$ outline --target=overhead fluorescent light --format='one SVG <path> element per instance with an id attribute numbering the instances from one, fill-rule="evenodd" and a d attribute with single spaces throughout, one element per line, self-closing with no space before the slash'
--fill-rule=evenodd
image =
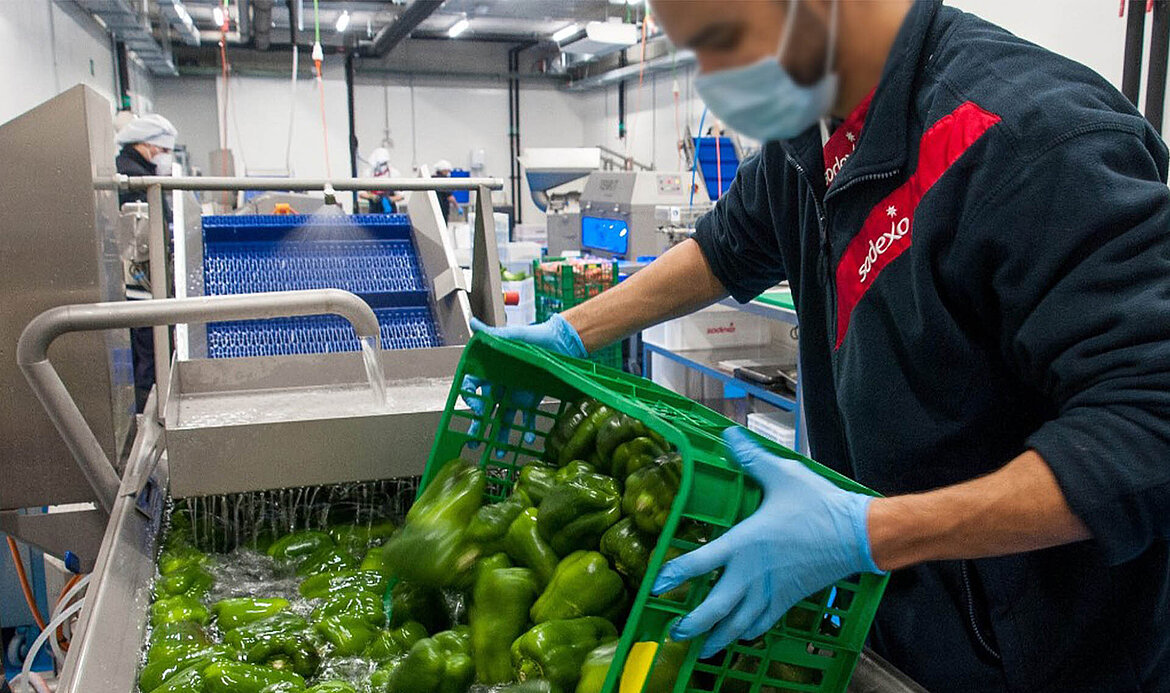
<path id="1" fill-rule="evenodd" d="M 576 24 L 570 24 L 558 30 L 552 34 L 551 39 L 555 42 L 559 43 L 572 36 L 579 30 Z"/>
<path id="2" fill-rule="evenodd" d="M 216 4 L 212 10 L 213 16 L 213 20 L 217 28 L 223 26 L 225 21 L 225 15 L 222 6 Z"/>
<path id="3" fill-rule="evenodd" d="M 470 22 L 465 16 L 456 21 L 447 31 L 448 38 L 456 38 L 467 30 L 470 26 Z"/>
<path id="4" fill-rule="evenodd" d="M 341 15 L 337 18 L 335 27 L 337 32 L 341 33 L 346 31 L 350 23 L 350 15 L 348 10 L 344 10 Z"/>

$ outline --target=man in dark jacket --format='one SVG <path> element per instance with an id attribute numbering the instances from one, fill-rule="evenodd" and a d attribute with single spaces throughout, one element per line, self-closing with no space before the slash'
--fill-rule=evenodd
<path id="1" fill-rule="evenodd" d="M 170 175 L 173 151 L 178 131 L 167 119 L 157 114 L 149 114 L 133 119 L 118 131 L 116 141 L 121 148 L 116 160 L 116 169 L 119 174 L 139 176 Z M 136 411 L 141 412 L 155 380 L 153 328 L 136 328 L 131 330 L 132 354 L 135 379 Z M 146 191 L 121 191 L 119 195 L 119 205 L 129 202 L 146 202 Z M 164 215 L 168 224 L 171 220 L 169 207 L 164 197 Z"/>
<path id="2" fill-rule="evenodd" d="M 693 48 L 701 69 L 695 85 L 714 114 L 736 129 L 765 141 L 694 235 L 618 287 L 541 325 L 504 334 L 582 356 L 637 329 L 709 304 L 727 294 L 746 302 L 784 278 L 791 283 L 799 316 L 804 402 L 813 456 L 887 496 L 871 500 L 827 485 L 800 465 L 772 457 L 742 435 L 727 436 L 736 458 L 765 490 L 761 509 L 718 539 L 664 566 L 656 592 L 717 568 L 724 572 L 707 599 L 673 629 L 682 639 L 707 634 L 704 655 L 765 630 L 799 597 L 852 573 L 894 571 L 870 637 L 872 646 L 928 689 L 942 691 L 1170 690 L 1170 208 L 1166 149 L 1160 137 L 1117 91 L 1092 71 L 934 0 L 867 2 L 824 0 L 654 0 L 657 15 L 675 45 Z"/>

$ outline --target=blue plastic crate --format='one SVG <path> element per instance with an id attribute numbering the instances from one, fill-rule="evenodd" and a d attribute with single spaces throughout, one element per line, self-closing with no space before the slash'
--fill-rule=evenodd
<path id="1" fill-rule="evenodd" d="M 442 345 L 431 311 L 427 283 L 412 240 L 412 228 L 407 215 L 366 215 L 252 215 L 203 217 L 205 293 L 211 295 L 327 288 L 345 289 L 360 296 L 373 306 L 382 324 L 384 348 L 416 348 Z M 211 358 L 351 351 L 359 348 L 351 327 L 339 318 L 323 316 L 274 320 L 221 323 L 208 326 L 208 353 Z"/>
<path id="2" fill-rule="evenodd" d="M 352 326 L 345 319 L 335 316 L 309 316 L 252 321 L 241 321 L 210 323 L 207 327 L 208 356 L 212 358 L 228 358 L 358 351 L 360 346 Z M 375 310 L 380 324 L 383 349 L 427 348 L 441 345 L 435 323 L 428 308 L 390 308 Z"/>

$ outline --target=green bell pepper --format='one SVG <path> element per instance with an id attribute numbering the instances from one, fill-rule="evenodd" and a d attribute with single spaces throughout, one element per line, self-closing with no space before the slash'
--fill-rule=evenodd
<path id="1" fill-rule="evenodd" d="M 688 647 L 687 643 L 668 641 L 658 647 L 651 670 L 640 690 L 643 693 L 670 693 L 673 689 L 686 656 Z M 605 680 L 612 665 L 618 643 L 614 641 L 600 646 L 589 653 L 582 667 L 581 677 L 577 685 L 576 693 L 601 693 Z"/>
<path id="2" fill-rule="evenodd" d="M 338 547 L 325 547 L 314 552 L 300 562 L 296 569 L 296 574 L 301 577 L 314 576 L 323 573 L 355 569 L 359 567 L 360 561 L 348 552 Z"/>
<path id="3" fill-rule="evenodd" d="M 375 662 L 382 663 L 397 657 L 405 655 L 416 642 L 429 636 L 423 624 L 413 621 L 409 621 L 400 627 L 392 630 L 379 632 L 364 650 L 362 656 Z"/>
<path id="4" fill-rule="evenodd" d="M 626 579 L 626 583 L 632 591 L 637 591 L 643 580 L 656 541 L 654 537 L 646 535 L 636 527 L 632 518 L 624 517 L 604 533 L 600 541 L 600 551 L 611 563 L 617 572 Z"/>
<path id="5" fill-rule="evenodd" d="M 282 563 L 298 563 L 320 549 L 331 547 L 335 544 L 327 533 L 319 531 L 308 530 L 291 533 L 273 542 L 267 549 L 267 555 Z"/>
<path id="6" fill-rule="evenodd" d="M 475 669 L 471 654 L 470 636 L 465 628 L 438 633 L 432 637 L 416 642 L 402 661 L 390 674 L 388 689 L 391 693 L 464 693 L 474 679 Z"/>
<path id="7" fill-rule="evenodd" d="M 152 628 L 149 640 L 151 646 L 164 643 L 195 643 L 203 647 L 210 644 L 205 628 L 197 622 L 189 621 L 178 621 L 159 625 Z"/>
<path id="8" fill-rule="evenodd" d="M 361 554 L 371 545 L 386 540 L 396 531 L 397 527 L 392 521 L 384 520 L 379 522 L 367 525 L 363 524 L 351 524 L 335 525 L 328 528 L 327 532 L 337 546 L 352 554 Z"/>
<path id="9" fill-rule="evenodd" d="M 332 646 L 330 654 L 334 656 L 345 657 L 360 655 L 378 634 L 378 630 L 362 617 L 345 613 L 337 613 L 318 620 L 314 629 Z"/>
<path id="10" fill-rule="evenodd" d="M 157 564 L 160 575 L 166 576 L 192 565 L 203 565 L 211 561 L 210 557 L 192 546 L 186 544 L 166 548 L 161 552 Z"/>
<path id="11" fill-rule="evenodd" d="M 580 676 L 581 669 L 587 655 L 599 645 L 616 640 L 618 635 L 613 623 L 599 617 L 586 617 L 574 619 L 549 621 L 536 625 L 512 643 L 511 652 L 514 667 L 520 682 L 543 678 L 562 691 L 573 691 Z"/>
<path id="12" fill-rule="evenodd" d="M 183 595 L 198 598 L 204 596 L 214 584 L 214 577 L 200 564 L 192 563 L 159 577 L 156 581 L 154 591 L 157 597 L 163 597 Z"/>
<path id="13" fill-rule="evenodd" d="M 310 676 L 315 673 L 319 663 L 317 648 L 308 625 L 303 617 L 288 611 L 283 611 L 228 631 L 224 635 L 224 643 L 240 654 L 245 661 L 256 664 L 265 664 L 277 660 L 287 662 L 288 668 L 303 676 Z"/>
<path id="14" fill-rule="evenodd" d="M 540 533 L 561 557 L 580 549 L 596 548 L 603 533 L 621 518 L 621 494 L 615 480 L 608 476 L 585 472 L 558 485 L 539 507 L 537 519 Z"/>
<path id="15" fill-rule="evenodd" d="M 546 460 L 558 467 L 562 467 L 573 461 L 595 459 L 595 444 L 598 431 L 609 419 L 619 415 L 615 411 L 595 400 L 586 400 L 580 405 L 573 409 L 554 426 L 546 443 L 546 454 L 550 446 L 555 450 L 555 457 L 546 456 Z"/>
<path id="16" fill-rule="evenodd" d="M 400 666 L 404 658 L 396 658 L 381 664 L 376 670 L 372 672 L 367 680 L 363 689 L 363 693 L 388 693 L 390 689 L 389 687 L 395 670 Z"/>
<path id="17" fill-rule="evenodd" d="M 475 585 L 486 574 L 494 570 L 510 568 L 514 567 L 508 556 L 504 553 L 496 553 L 482 558 L 477 561 L 474 571 L 475 575 Z"/>
<path id="18" fill-rule="evenodd" d="M 357 693 L 357 689 L 350 683 L 345 681 L 333 680 L 335 681 L 326 681 L 320 682 L 306 690 L 306 693 Z"/>
<path id="19" fill-rule="evenodd" d="M 403 580 L 396 583 L 392 589 L 391 598 L 390 628 L 397 628 L 410 621 L 416 621 L 423 624 L 429 634 L 443 631 L 451 627 L 450 613 L 442 593 L 439 589 Z"/>
<path id="20" fill-rule="evenodd" d="M 166 624 L 184 621 L 192 621 L 204 625 L 210 621 L 210 612 L 197 598 L 182 595 L 155 600 L 151 607 L 151 624 L 156 627 Z"/>
<path id="21" fill-rule="evenodd" d="M 205 679 L 204 689 L 205 693 L 260 693 L 268 691 L 305 691 L 305 679 L 296 673 L 282 671 L 264 666 L 241 662 L 215 661 L 202 671 Z"/>
<path id="22" fill-rule="evenodd" d="M 515 490 L 509 497 L 502 501 L 485 505 L 480 508 L 470 522 L 467 529 L 467 539 L 481 547 L 483 552 L 497 552 L 501 550 L 504 537 L 513 521 L 527 508 L 533 505 L 525 491 Z"/>
<path id="23" fill-rule="evenodd" d="M 626 603 L 626 593 L 622 577 L 610 568 L 607 560 L 602 554 L 591 551 L 577 551 L 564 558 L 558 565 L 552 579 L 531 608 L 530 615 L 533 622 L 537 624 L 553 620 L 572 619 L 587 616 L 600 616 L 615 620 L 620 617 Z"/>
<path id="24" fill-rule="evenodd" d="M 198 693 L 204 690 L 204 680 L 202 673 L 203 665 L 196 664 L 176 673 L 168 678 L 165 683 L 151 690 L 146 693 Z"/>
<path id="25" fill-rule="evenodd" d="M 534 505 L 539 504 L 543 499 L 556 485 L 555 478 L 556 469 L 547 465 L 535 462 L 531 462 L 521 468 L 513 493 L 523 492 L 527 495 Z"/>
<path id="26" fill-rule="evenodd" d="M 538 679 L 492 688 L 493 693 L 562 693 L 554 689 L 551 683 L 542 679 Z"/>
<path id="27" fill-rule="evenodd" d="M 148 661 L 139 674 L 139 687 L 145 691 L 152 691 L 167 682 L 173 677 L 184 670 L 191 667 L 201 668 L 216 660 L 229 659 L 234 659 L 234 654 L 230 648 L 223 645 L 213 645 L 204 648 L 191 650 L 177 654 L 173 657 L 152 661 Z"/>
<path id="28" fill-rule="evenodd" d="M 528 507 L 513 522 L 505 536 L 503 546 L 507 554 L 516 562 L 533 570 L 542 586 L 551 580 L 559 559 L 556 553 L 540 534 L 538 527 L 538 509 Z"/>
<path id="29" fill-rule="evenodd" d="M 586 474 L 592 474 L 597 472 L 596 467 L 590 463 L 580 460 L 576 460 L 557 470 L 554 476 L 555 485 L 559 485 Z"/>
<path id="30" fill-rule="evenodd" d="M 553 466 L 563 466 L 560 461 L 563 450 L 572 436 L 583 423 L 602 405 L 592 398 L 585 398 L 577 402 L 569 404 L 557 419 L 548 434 L 545 441 L 544 461 Z M 568 458 L 567 462 L 577 458 Z"/>
<path id="31" fill-rule="evenodd" d="M 456 458 L 447 463 L 424 489 L 409 511 L 404 525 L 388 542 L 385 548 L 387 562 L 393 573 L 400 578 L 435 586 L 465 585 L 470 579 L 470 571 L 480 551 L 478 546 L 466 539 L 466 529 L 480 507 L 486 484 L 485 473 L 472 463 Z"/>
<path id="32" fill-rule="evenodd" d="M 311 617 L 312 621 L 319 621 L 333 616 L 342 614 L 359 618 L 376 628 L 382 627 L 386 622 L 383 601 L 379 595 L 367 591 L 356 589 L 350 589 L 333 593 L 312 610 Z"/>
<path id="33" fill-rule="evenodd" d="M 385 545 L 380 546 L 374 546 L 367 550 L 359 567 L 359 571 L 371 571 L 381 573 L 389 577 L 392 573 L 386 557 Z"/>
<path id="34" fill-rule="evenodd" d="M 532 570 L 525 568 L 503 568 L 483 571 L 477 579 L 473 594 L 470 618 L 473 656 L 477 681 L 484 684 L 499 684 L 513 680 L 514 675 L 510 653 L 510 644 L 527 629 L 529 612 L 540 593 L 540 584 Z"/>
<path id="35" fill-rule="evenodd" d="M 652 465 L 654 461 L 666 453 L 666 447 L 658 444 L 655 440 L 649 437 L 638 437 L 629 441 L 622 443 L 615 448 L 611 458 L 611 472 L 615 478 L 625 481 L 630 474 L 642 468 Z"/>
<path id="36" fill-rule="evenodd" d="M 213 605 L 212 609 L 216 616 L 216 622 L 221 631 L 225 632 L 246 624 L 265 618 L 289 608 L 291 602 L 282 598 L 257 598 L 241 597 L 220 600 Z"/>
<path id="37" fill-rule="evenodd" d="M 344 570 L 321 573 L 308 577 L 300 583 L 298 590 L 301 596 L 310 599 L 317 599 L 326 597 L 334 593 L 353 589 L 357 589 L 379 594 L 383 593 L 389 580 L 388 576 L 376 571 L 355 570 Z"/>
<path id="38" fill-rule="evenodd" d="M 664 451 L 667 447 L 666 441 L 657 433 L 648 429 L 644 423 L 625 414 L 619 414 L 608 419 L 602 424 L 597 433 L 596 444 L 597 457 L 602 464 L 601 470 L 607 473 L 614 473 L 615 477 L 619 476 L 612 465 L 613 454 L 619 446 L 640 437 L 648 438 Z"/>
<path id="39" fill-rule="evenodd" d="M 632 473 L 626 480 L 626 486 L 622 501 L 622 509 L 625 514 L 633 519 L 638 528 L 645 532 L 655 535 L 659 534 L 665 527 L 672 505 L 681 485 L 682 467 L 681 457 L 672 453 L 658 458 L 653 465 L 642 468 Z"/>

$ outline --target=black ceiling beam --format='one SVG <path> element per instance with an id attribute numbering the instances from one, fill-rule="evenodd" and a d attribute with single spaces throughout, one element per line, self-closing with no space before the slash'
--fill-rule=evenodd
<path id="1" fill-rule="evenodd" d="M 373 57 L 380 58 L 386 55 L 403 40 L 410 36 L 413 31 L 442 5 L 444 0 L 413 0 L 398 16 L 394 21 L 379 30 L 372 41 L 362 41 L 359 45 L 359 53 L 364 57 Z"/>

